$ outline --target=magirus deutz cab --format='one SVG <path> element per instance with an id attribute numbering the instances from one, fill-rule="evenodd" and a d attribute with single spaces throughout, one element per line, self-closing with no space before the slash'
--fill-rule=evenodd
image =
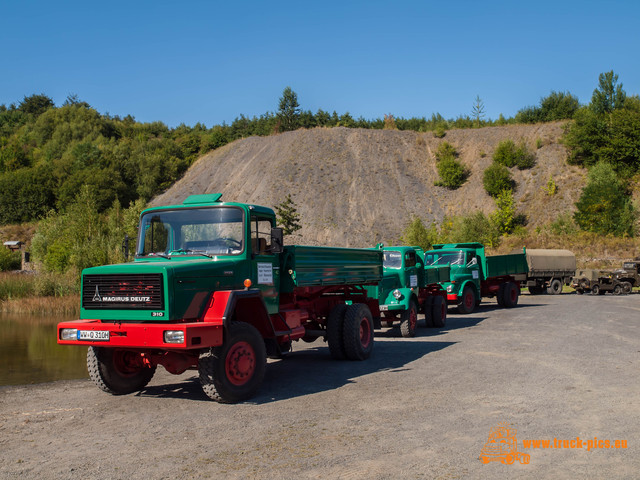
<path id="1" fill-rule="evenodd" d="M 89 346 L 87 361 L 90 376 L 100 389 L 113 394 L 128 394 L 143 389 L 151 379 L 158 364 L 174 375 L 197 368 L 203 389 L 210 398 L 227 403 L 245 400 L 256 393 L 263 379 L 267 357 L 279 357 L 289 352 L 294 340 L 311 342 L 321 337 L 327 340 L 332 358 L 364 361 L 371 353 L 374 342 L 374 318 L 379 319 L 378 301 L 367 297 L 366 287 L 377 284 L 382 279 L 383 263 L 381 250 L 283 245 L 282 229 L 277 228 L 274 212 L 270 208 L 240 203 L 220 201 L 221 194 L 191 195 L 180 205 L 150 208 L 142 212 L 134 262 L 89 268 L 82 271 L 81 319 L 58 324 L 58 344 Z"/>

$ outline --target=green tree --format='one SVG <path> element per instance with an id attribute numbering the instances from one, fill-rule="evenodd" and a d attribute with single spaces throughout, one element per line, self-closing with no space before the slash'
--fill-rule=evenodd
<path id="1" fill-rule="evenodd" d="M 579 200 L 576 204 L 577 210 L 574 215 L 575 220 L 582 230 L 603 234 L 611 234 L 615 236 L 634 236 L 635 230 L 636 212 L 626 191 L 625 186 L 620 180 L 612 166 L 604 162 L 599 162 L 589 170 L 588 183 L 584 188 Z"/>
<path id="2" fill-rule="evenodd" d="M 449 189 L 453 190 L 462 186 L 468 177 L 468 170 L 457 160 L 455 158 L 447 157 L 437 163 L 437 167 L 440 179 L 434 183 L 437 186 L 443 186 Z"/>
<path id="3" fill-rule="evenodd" d="M 516 166 L 521 170 L 533 167 L 535 163 L 535 155 L 529 151 L 523 140 L 517 147 L 511 139 L 499 142 L 492 159 L 496 162 L 510 168 Z"/>
<path id="4" fill-rule="evenodd" d="M 596 114 L 608 114 L 612 112 L 616 109 L 623 108 L 626 100 L 626 94 L 622 87 L 622 83 L 618 84 L 618 75 L 611 71 L 599 74 L 599 84 L 592 94 L 591 107 Z"/>
<path id="5" fill-rule="evenodd" d="M 282 132 L 283 131 L 290 131 L 295 130 L 299 127 L 300 111 L 297 95 L 288 85 L 283 91 L 282 97 L 279 100 L 279 108 L 277 117 L 280 122 Z"/>
<path id="6" fill-rule="evenodd" d="M 513 196 L 513 192 L 510 190 L 504 190 L 495 198 L 497 209 L 490 217 L 498 230 L 502 234 L 508 234 L 512 233 L 515 227 L 515 202 Z"/>
<path id="7" fill-rule="evenodd" d="M 36 116 L 42 114 L 48 109 L 54 106 L 53 100 L 49 97 L 43 94 L 35 94 L 28 97 L 26 95 L 23 100 L 19 105 L 18 109 L 23 112 L 28 114 L 32 114 Z"/>
<path id="8" fill-rule="evenodd" d="M 472 116 L 475 120 L 476 127 L 480 127 L 481 121 L 485 116 L 485 107 L 483 102 L 481 98 L 477 95 L 472 108 Z"/>
<path id="9" fill-rule="evenodd" d="M 401 235 L 401 242 L 405 245 L 414 246 L 418 246 L 425 250 L 429 250 L 434 243 L 438 243 L 438 233 L 435 224 L 432 223 L 428 229 L 419 218 L 415 217 L 410 222 Z"/>
<path id="10" fill-rule="evenodd" d="M 301 228 L 300 219 L 296 205 L 291 197 L 291 194 L 288 194 L 284 201 L 277 205 L 275 207 L 278 225 L 282 226 L 284 235 L 290 235 L 292 234 Z"/>

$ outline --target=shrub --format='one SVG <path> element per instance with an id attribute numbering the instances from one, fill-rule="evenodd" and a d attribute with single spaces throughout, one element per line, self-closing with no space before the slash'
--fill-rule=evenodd
<path id="1" fill-rule="evenodd" d="M 458 154 L 454 146 L 448 142 L 444 141 L 438 147 L 436 151 L 435 156 L 437 161 L 441 161 L 445 159 L 456 158 Z"/>
<path id="2" fill-rule="evenodd" d="M 401 237 L 401 242 L 406 245 L 419 246 L 425 250 L 429 250 L 434 243 L 438 243 L 438 233 L 435 224 L 432 223 L 428 229 L 419 218 L 413 218 L 404 231 Z"/>
<path id="3" fill-rule="evenodd" d="M 486 191 L 491 197 L 498 197 L 503 190 L 513 190 L 515 186 L 515 183 L 512 179 L 511 174 L 507 168 L 503 165 L 498 163 L 494 163 L 486 169 L 485 169 L 483 177 L 483 184 Z"/>
<path id="4" fill-rule="evenodd" d="M 506 140 L 499 143 L 493 155 L 493 160 L 498 163 L 510 168 L 516 166 L 521 170 L 530 168 L 535 165 L 535 155 L 529 151 L 523 141 L 517 147 L 512 140 Z"/>
<path id="5" fill-rule="evenodd" d="M 437 138 L 443 138 L 446 134 L 446 130 L 443 125 L 438 125 L 434 131 L 434 136 Z"/>
<path id="6" fill-rule="evenodd" d="M 465 182 L 468 176 L 468 172 L 460 162 L 454 158 L 449 157 L 439 161 L 437 165 L 438 173 L 439 171 L 440 180 L 434 183 L 437 186 L 443 186 L 450 189 L 457 189 Z"/>
<path id="7" fill-rule="evenodd" d="M 495 198 L 497 209 L 490 217 L 498 230 L 502 234 L 508 234 L 512 233 L 515 226 L 515 203 L 512 191 L 510 190 L 504 190 Z"/>
<path id="8" fill-rule="evenodd" d="M 0 271 L 5 272 L 3 271 L 18 270 L 21 268 L 21 253 L 12 251 L 1 245 L 0 246 Z"/>

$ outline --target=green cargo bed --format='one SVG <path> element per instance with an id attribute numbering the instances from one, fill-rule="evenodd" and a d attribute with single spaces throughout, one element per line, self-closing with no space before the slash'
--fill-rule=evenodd
<path id="1" fill-rule="evenodd" d="M 528 267 L 526 255 L 523 253 L 518 254 L 512 254 L 489 256 L 486 257 L 485 278 L 505 276 L 526 275 L 528 271 Z"/>
<path id="2" fill-rule="evenodd" d="M 353 285 L 376 284 L 382 279 L 383 271 L 383 258 L 381 250 L 331 247 L 323 247 L 293 245 L 284 247 L 284 252 L 281 257 L 281 291 L 290 293 L 296 287 L 324 286 L 337 285 Z"/>

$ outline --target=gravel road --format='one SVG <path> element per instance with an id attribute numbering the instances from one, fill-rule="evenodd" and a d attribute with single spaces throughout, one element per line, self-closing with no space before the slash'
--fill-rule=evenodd
<path id="1" fill-rule="evenodd" d="M 201 391 L 194 371 L 173 377 L 160 368 L 149 387 L 139 394 L 117 397 L 100 392 L 88 379 L 38 385 L 0 388 L 0 478 L 57 479 L 323 478 L 411 479 L 418 478 L 637 478 L 640 467 L 640 338 L 639 325 L 640 295 L 595 297 L 566 294 L 559 296 L 522 296 L 518 309 L 500 309 L 491 301 L 470 316 L 450 315 L 446 329 L 419 329 L 416 339 L 400 339 L 396 329 L 379 332 L 372 357 L 366 362 L 342 362 L 331 360 L 325 343 L 294 344 L 294 353 L 284 360 L 270 361 L 260 394 L 251 402 L 224 406 L 208 400 Z M 530 455 L 530 464 L 481 463 L 479 457 L 491 430 L 503 422 L 517 430 L 517 450 Z M 524 448 L 524 439 L 572 440 L 578 437 L 585 442 L 584 448 Z M 587 448 L 586 441 L 601 440 L 627 440 L 627 449 Z"/>

